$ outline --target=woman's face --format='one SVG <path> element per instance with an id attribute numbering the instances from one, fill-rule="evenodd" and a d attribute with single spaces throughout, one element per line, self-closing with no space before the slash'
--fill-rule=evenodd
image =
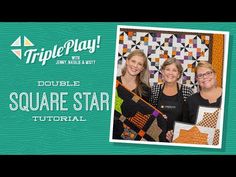
<path id="1" fill-rule="evenodd" d="M 196 74 L 197 80 L 198 82 L 200 87 L 203 89 L 209 89 L 215 86 L 216 84 L 216 76 L 215 74 L 211 69 L 203 67 L 199 67 L 197 71 L 197 76 Z"/>
<path id="2" fill-rule="evenodd" d="M 179 73 L 178 69 L 174 63 L 171 64 L 166 66 L 165 69 L 162 70 L 162 74 L 164 81 L 168 83 L 172 83 L 177 82 L 178 78 L 180 77 L 180 73 Z"/>
<path id="3" fill-rule="evenodd" d="M 127 71 L 129 75 L 133 76 L 137 76 L 144 68 L 144 58 L 140 56 L 134 56 L 132 57 L 128 60 L 126 62 L 126 73 Z"/>

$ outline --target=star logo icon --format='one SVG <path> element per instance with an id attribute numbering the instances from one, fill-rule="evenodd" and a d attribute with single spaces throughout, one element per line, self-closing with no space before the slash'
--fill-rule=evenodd
<path id="1" fill-rule="evenodd" d="M 28 47 L 30 46 L 34 46 L 34 44 L 25 36 L 21 37 L 23 36 L 19 36 L 11 45 L 12 48 L 13 46 L 13 49 L 11 50 L 21 61 L 22 57 L 22 46 Z"/>

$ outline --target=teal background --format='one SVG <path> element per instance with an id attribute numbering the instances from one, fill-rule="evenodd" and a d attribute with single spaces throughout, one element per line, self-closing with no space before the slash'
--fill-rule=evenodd
<path id="1" fill-rule="evenodd" d="M 29 23 L 0 23 L 0 154 L 46 154 L 64 154 L 81 155 L 86 154 L 93 155 L 136 154 L 134 155 L 153 154 L 163 155 L 170 154 L 236 154 L 236 120 L 234 115 L 234 111 L 236 107 L 236 93 L 235 88 L 236 80 L 235 76 L 236 72 L 236 64 L 234 58 L 236 58 L 236 23 L 223 23 L 209 22 L 187 23 L 181 22 L 176 23 L 172 22 L 126 23 L 111 22 L 89 23 L 35 23 L 31 22 Z M 226 31 L 230 32 L 227 76 L 226 87 L 224 122 L 223 138 L 222 149 L 215 149 L 191 147 L 165 146 L 157 145 L 114 143 L 109 142 L 110 125 L 111 115 L 112 93 L 117 25 L 126 25 L 158 27 L 205 30 Z M 67 112 L 28 112 L 16 111 L 14 112 L 9 109 L 9 94 L 14 91 L 19 92 L 38 92 L 65 91 L 72 93 L 79 91 L 82 92 L 108 92 L 110 96 L 110 107 L 109 111 L 86 111 L 84 110 L 77 112 L 71 109 Z M 54 44 L 62 45 L 66 41 L 70 39 L 75 39 L 86 40 L 96 38 L 97 35 L 101 35 L 100 49 L 96 49 L 95 53 L 91 54 L 86 51 L 78 53 L 83 58 L 90 58 L 96 60 L 96 65 L 55 65 L 55 61 L 49 60 L 46 65 L 42 67 L 41 63 L 29 64 L 27 65 L 18 59 L 11 51 L 10 45 L 20 35 L 28 37 L 35 45 L 39 49 L 43 47 L 51 49 Z M 88 120 L 85 122 L 32 122 L 32 115 L 81 115 Z M 63 87 L 37 87 L 37 80 L 79 80 L 82 86 L 73 88 Z M 73 101 L 68 99 L 68 105 Z"/>

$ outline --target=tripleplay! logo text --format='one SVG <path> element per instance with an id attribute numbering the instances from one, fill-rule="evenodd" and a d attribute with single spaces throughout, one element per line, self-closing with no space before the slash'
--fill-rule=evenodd
<path id="1" fill-rule="evenodd" d="M 25 59 L 26 64 L 32 63 L 30 64 L 32 64 L 38 61 L 42 63 L 42 66 L 44 66 L 48 60 L 52 59 L 56 59 L 60 57 L 68 55 L 71 53 L 77 53 L 83 51 L 87 51 L 91 54 L 95 52 L 97 48 L 100 48 L 100 42 L 101 36 L 99 35 L 94 39 L 92 39 L 80 41 L 79 39 L 71 39 L 66 41 L 63 45 L 59 45 L 57 44 L 52 47 L 49 49 L 42 48 L 40 49 L 36 48 L 34 44 L 25 36 L 19 36 L 11 45 L 11 51 L 21 60 Z"/>

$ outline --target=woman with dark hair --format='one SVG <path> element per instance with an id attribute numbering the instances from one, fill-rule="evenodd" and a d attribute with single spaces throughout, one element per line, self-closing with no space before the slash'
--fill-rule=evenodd
<path id="1" fill-rule="evenodd" d="M 178 81 L 181 77 L 183 70 L 181 63 L 176 59 L 174 58 L 170 58 L 166 59 L 161 68 L 162 77 L 163 81 L 163 84 L 159 84 L 155 83 L 151 89 L 151 92 L 150 103 L 166 115 L 167 121 L 167 132 L 163 132 L 166 134 L 166 142 L 171 142 L 173 137 L 173 133 L 174 123 L 176 121 L 182 121 L 183 117 L 183 109 L 184 103 L 189 96 L 193 94 L 193 92 L 191 88 L 184 85 L 178 83 Z"/>

